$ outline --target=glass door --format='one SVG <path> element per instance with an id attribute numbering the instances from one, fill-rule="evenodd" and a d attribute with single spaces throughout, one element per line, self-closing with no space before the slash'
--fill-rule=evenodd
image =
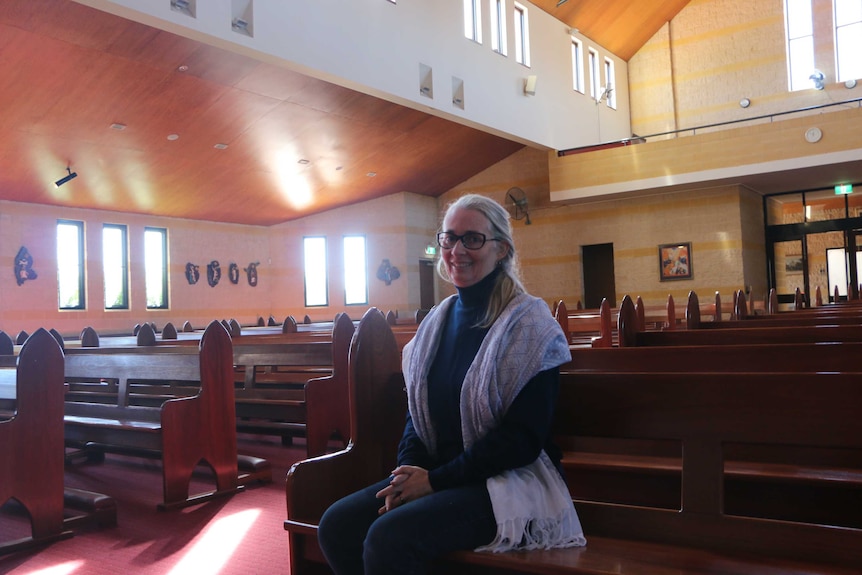
<path id="1" fill-rule="evenodd" d="M 775 278 L 775 285 L 776 293 L 786 297 L 780 298 L 780 303 L 788 303 L 787 296 L 795 293 L 797 287 L 804 293 L 808 293 L 806 282 L 807 274 L 806 266 L 807 260 L 803 257 L 804 251 L 804 238 L 785 241 L 778 241 L 774 243 Z M 792 296 L 789 301 L 793 301 Z"/>

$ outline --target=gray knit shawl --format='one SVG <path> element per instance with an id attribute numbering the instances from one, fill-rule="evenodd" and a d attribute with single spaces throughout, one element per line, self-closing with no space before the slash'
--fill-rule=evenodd
<path id="1" fill-rule="evenodd" d="M 498 426 L 515 398 L 527 383 L 540 372 L 561 365 L 571 359 L 566 338 L 543 300 L 522 293 L 510 302 L 489 330 L 465 376 L 461 393 L 461 425 L 465 451 L 489 431 Z M 515 548 L 546 548 L 585 545 L 585 539 L 567 487 L 547 454 L 543 450 L 537 460 L 521 468 L 506 471 L 486 481 L 498 526 L 496 539 L 479 550 L 503 551 Z M 404 347 L 402 361 L 408 396 L 408 405 L 416 432 L 430 453 L 436 455 L 436 434 L 431 421 L 428 403 L 428 374 L 440 343 L 441 335 L 450 306 L 456 301 L 455 295 L 440 303 L 421 323 L 415 337 Z"/>

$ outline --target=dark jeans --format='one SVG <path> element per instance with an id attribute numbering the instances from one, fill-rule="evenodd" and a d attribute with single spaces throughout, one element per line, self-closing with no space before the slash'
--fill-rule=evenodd
<path id="1" fill-rule="evenodd" d="M 389 483 L 389 478 L 335 502 L 324 514 L 319 524 L 318 539 L 326 559 L 336 575 L 376 575 L 388 573 L 403 575 L 428 573 L 432 562 L 435 558 L 453 550 L 468 550 L 490 543 L 496 535 L 496 524 L 490 499 L 484 483 L 439 491 L 400 506 L 382 515 L 377 514 L 384 501 L 374 495 Z"/>

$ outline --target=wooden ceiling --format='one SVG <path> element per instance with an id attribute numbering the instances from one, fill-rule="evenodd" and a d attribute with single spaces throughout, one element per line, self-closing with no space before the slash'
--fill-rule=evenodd
<path id="1" fill-rule="evenodd" d="M 522 144 L 105 13 L 67 0 L 2 0 L 0 14 L 0 199 L 6 200 L 255 225 L 273 225 L 340 206 L 403 191 L 436 196 L 522 148 Z M 631 55 L 686 1 L 570 0 L 557 8 L 557 0 L 537 0 L 536 4 L 621 56 Z M 66 174 L 67 165 L 79 176 L 58 189 L 53 182 Z"/>
<path id="2" fill-rule="evenodd" d="M 538 7 L 565 23 L 571 28 L 576 28 L 584 35 L 619 57 L 627 61 L 659 30 L 686 6 L 691 0 L 530 0 Z"/>

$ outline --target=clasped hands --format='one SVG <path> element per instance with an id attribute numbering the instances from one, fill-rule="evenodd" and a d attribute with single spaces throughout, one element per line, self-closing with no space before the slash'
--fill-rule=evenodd
<path id="1" fill-rule="evenodd" d="M 377 492 L 376 497 L 384 499 L 384 505 L 377 511 L 381 515 L 395 508 L 433 492 L 428 477 L 428 471 L 420 467 L 407 465 L 401 465 L 392 471 L 392 478 L 388 486 Z"/>

